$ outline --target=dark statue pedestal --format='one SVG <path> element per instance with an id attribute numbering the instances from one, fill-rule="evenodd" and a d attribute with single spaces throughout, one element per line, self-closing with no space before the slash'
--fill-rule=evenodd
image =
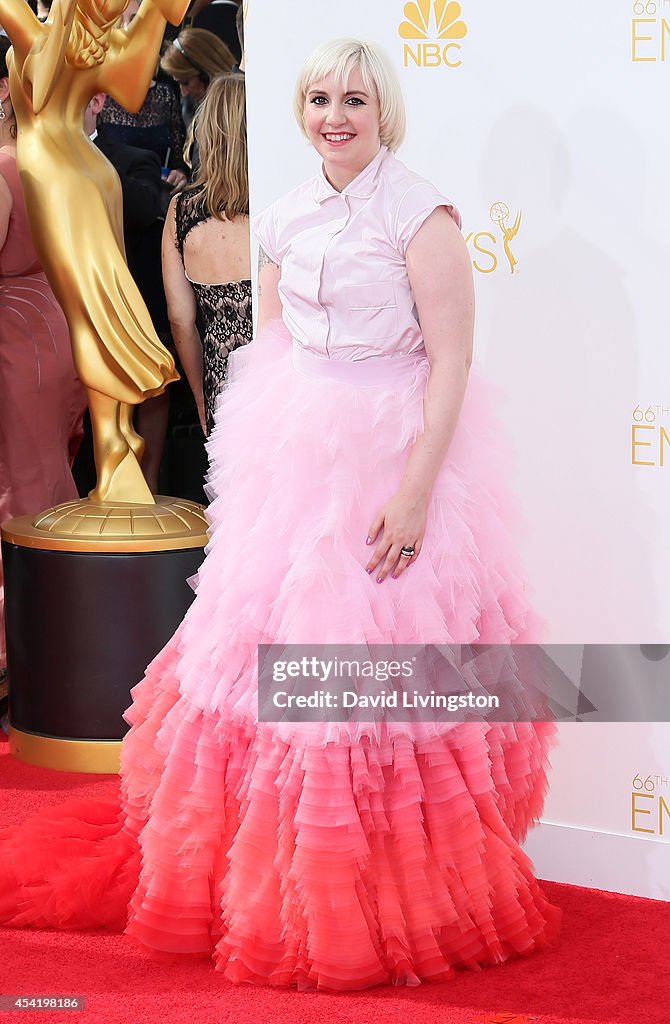
<path id="1" fill-rule="evenodd" d="M 130 690 L 143 676 L 147 665 L 172 636 L 195 595 L 186 581 L 201 565 L 206 538 L 203 508 L 190 502 L 158 498 L 156 506 L 116 506 L 116 525 L 105 527 L 111 516 L 98 514 L 92 536 L 81 536 L 91 532 L 91 502 L 68 503 L 38 517 L 19 517 L 2 526 L 2 555 L 5 578 L 5 611 L 9 681 L 9 740 L 11 753 L 25 763 L 68 771 L 103 773 L 118 771 L 121 740 L 128 727 L 121 716 L 130 703 Z M 72 536 L 63 536 L 63 509 L 76 529 Z M 88 525 L 78 526 L 76 516 L 84 509 Z"/>

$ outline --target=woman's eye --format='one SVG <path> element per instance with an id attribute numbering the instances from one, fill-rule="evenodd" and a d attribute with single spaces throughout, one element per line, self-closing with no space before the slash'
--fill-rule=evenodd
<path id="1" fill-rule="evenodd" d="M 322 105 L 327 102 L 327 98 L 324 96 L 315 96 L 311 98 L 311 103 L 317 105 Z"/>
<path id="2" fill-rule="evenodd" d="M 363 105 L 363 101 L 358 97 L 350 97 L 347 101 L 347 103 L 351 104 L 356 106 Z"/>

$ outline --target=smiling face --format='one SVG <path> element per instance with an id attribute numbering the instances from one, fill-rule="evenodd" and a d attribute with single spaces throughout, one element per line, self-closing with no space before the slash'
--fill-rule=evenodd
<path id="1" fill-rule="evenodd" d="M 341 192 L 370 162 L 380 149 L 380 106 L 376 95 L 366 88 L 359 70 L 354 68 L 344 83 L 333 74 L 311 84 L 307 90 L 305 98 L 304 121 L 307 137 L 323 160 L 326 175 L 333 186 Z"/>

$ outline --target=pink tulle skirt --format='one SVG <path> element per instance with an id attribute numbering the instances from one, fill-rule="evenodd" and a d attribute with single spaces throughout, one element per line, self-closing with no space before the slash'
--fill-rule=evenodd
<path id="1" fill-rule="evenodd" d="M 503 463 L 481 383 L 473 380 L 444 466 L 433 490 L 422 554 L 400 579 L 379 584 L 365 572 L 367 527 L 401 480 L 409 448 L 420 429 L 428 363 L 419 356 L 336 365 L 309 353 L 294 352 L 282 326 L 274 326 L 252 345 L 236 352 L 210 441 L 211 535 L 194 602 L 177 632 L 134 689 L 122 759 L 121 805 L 70 804 L 0 837 L 0 867 L 10 880 L 0 900 L 0 920 L 17 925 L 121 928 L 156 956 L 212 955 L 217 968 L 233 981 L 341 989 L 449 978 L 456 967 L 478 968 L 541 949 L 556 933 L 558 913 L 548 904 L 518 843 L 542 807 L 552 726 L 542 723 L 259 723 L 257 719 L 257 644 L 502 642 L 533 639 L 533 625 L 509 540 Z"/>

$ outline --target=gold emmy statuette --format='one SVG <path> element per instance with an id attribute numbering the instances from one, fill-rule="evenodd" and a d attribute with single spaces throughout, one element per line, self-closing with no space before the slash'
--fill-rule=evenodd
<path id="1" fill-rule="evenodd" d="M 189 0 L 143 0 L 137 14 L 126 30 L 117 26 L 129 0 L 54 0 L 47 23 L 41 24 L 24 1 L 0 0 L 0 21 L 14 46 L 9 55 L 10 90 L 18 127 L 17 160 L 35 245 L 49 282 L 67 318 L 76 370 L 87 391 L 98 480 L 88 502 L 78 502 L 69 515 L 56 517 L 63 535 L 94 536 L 109 505 L 118 509 L 128 505 L 156 506 L 139 465 L 144 443 L 132 426 L 133 406 L 161 392 L 178 377 L 172 357 L 156 335 L 152 321 L 126 263 L 123 238 L 121 185 L 115 170 L 84 132 L 84 111 L 95 92 L 104 91 L 128 110 L 137 111 L 144 101 L 155 68 L 166 22 L 181 23 Z M 164 513 L 159 514 L 152 530 L 145 515 L 141 519 L 143 543 L 150 533 L 164 537 Z M 115 512 L 106 528 L 132 529 L 136 518 Z M 53 538 L 54 522 L 37 516 L 34 527 L 46 522 Z"/>
<path id="2" fill-rule="evenodd" d="M 46 275 L 68 322 L 75 368 L 88 393 L 98 482 L 88 498 L 9 521 L 2 529 L 7 602 L 7 634 L 10 657 L 10 749 L 20 760 L 65 770 L 109 772 L 116 769 L 130 689 L 183 616 L 191 597 L 184 581 L 197 570 L 207 538 L 203 508 L 192 501 L 152 497 L 139 465 L 144 443 L 132 426 L 133 406 L 160 393 L 178 376 L 170 352 L 162 345 L 126 263 L 122 222 L 122 191 L 116 171 L 84 132 L 84 112 L 93 95 L 103 90 L 130 112 L 141 109 L 154 72 L 166 22 L 180 24 L 190 0 L 144 0 L 128 28 L 118 27 L 129 0 L 54 0 L 47 22 L 40 23 L 24 0 L 0 0 L 0 22 L 13 44 L 9 54 L 10 92 L 18 128 L 17 160 L 34 242 Z"/>
<path id="3" fill-rule="evenodd" d="M 490 216 L 493 223 L 497 224 L 500 229 L 502 236 L 504 250 L 510 266 L 510 273 L 515 273 L 518 262 L 511 249 L 511 243 L 518 233 L 521 223 L 522 216 L 521 211 L 517 212 L 515 219 L 511 227 L 507 224 L 510 213 L 509 207 L 503 202 L 495 202 L 490 209 Z"/>

